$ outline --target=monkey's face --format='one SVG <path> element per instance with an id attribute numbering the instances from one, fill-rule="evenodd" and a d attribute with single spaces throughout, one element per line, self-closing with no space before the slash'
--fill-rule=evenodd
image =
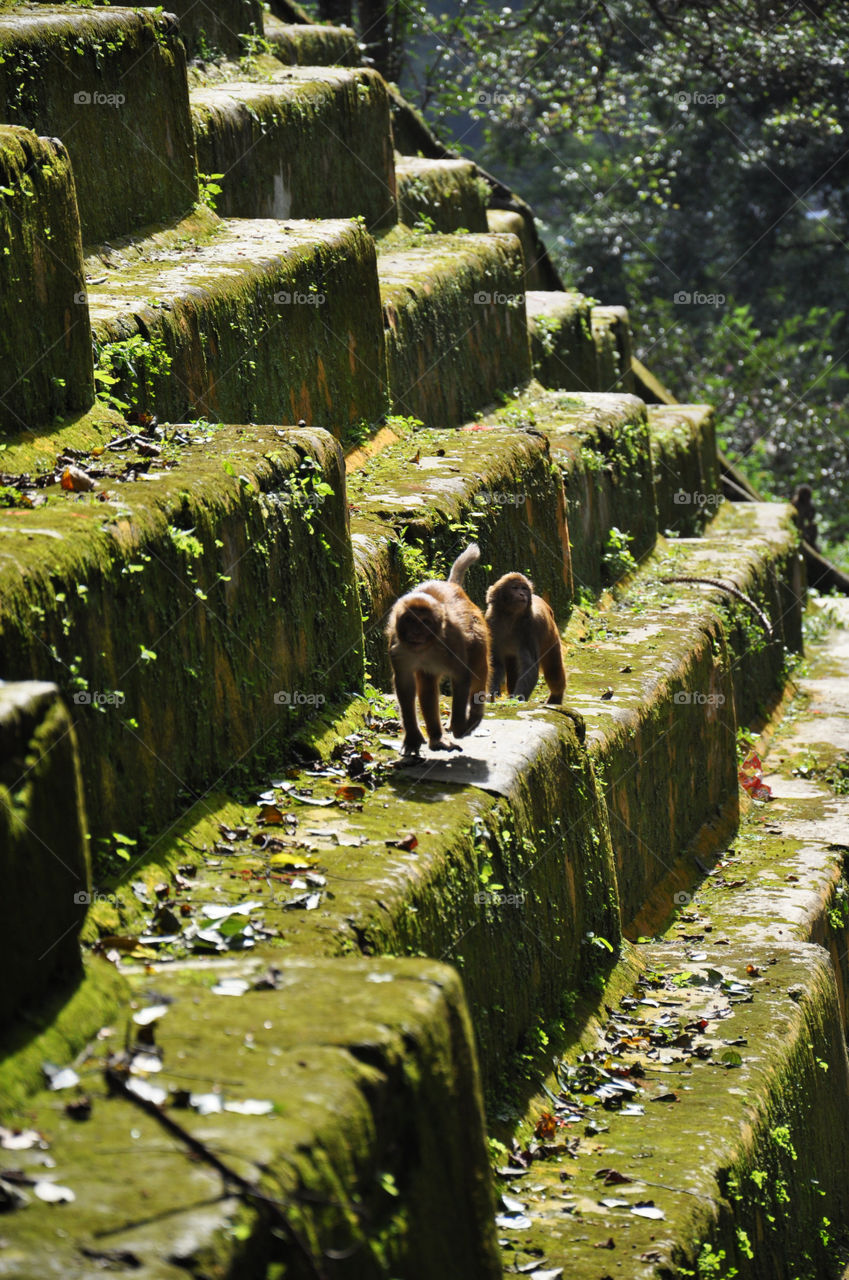
<path id="1" fill-rule="evenodd" d="M 525 613 L 530 609 L 533 592 L 533 584 L 523 575 L 516 573 L 505 575 L 487 592 L 487 604 L 492 604 L 497 611 L 513 615 Z"/>
<path id="2" fill-rule="evenodd" d="M 399 640 L 409 649 L 415 652 L 423 652 L 439 637 L 442 625 L 442 611 L 437 601 L 422 596 L 400 607 L 396 617 L 396 632 Z"/>

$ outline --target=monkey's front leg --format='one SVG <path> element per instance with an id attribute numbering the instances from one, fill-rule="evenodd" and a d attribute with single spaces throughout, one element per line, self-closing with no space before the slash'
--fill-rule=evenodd
<path id="1" fill-rule="evenodd" d="M 470 731 L 469 718 L 469 700 L 471 689 L 471 674 L 458 678 L 452 678 L 452 690 L 451 731 L 454 736 L 458 738 L 465 736 Z"/>
<path id="2" fill-rule="evenodd" d="M 419 699 L 428 734 L 428 745 L 431 750 L 443 751 L 462 750 L 460 746 L 443 733 L 439 710 L 439 680 L 437 676 L 429 673 L 417 672 L 417 679 Z"/>
<path id="3" fill-rule="evenodd" d="M 416 680 L 412 671 L 400 670 L 393 664 L 396 696 L 399 702 L 404 730 L 404 737 L 402 747 L 402 756 L 417 756 L 425 740 L 419 729 L 415 713 Z"/>
<path id="4" fill-rule="evenodd" d="M 489 696 L 490 700 L 494 700 L 500 692 L 505 678 L 505 670 L 503 662 L 499 659 L 493 657 L 491 661 L 491 669 L 489 683 Z"/>

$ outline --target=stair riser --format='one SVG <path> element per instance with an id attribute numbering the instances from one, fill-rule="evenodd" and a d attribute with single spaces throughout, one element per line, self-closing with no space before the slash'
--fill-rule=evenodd
<path id="1" fill-rule="evenodd" d="M 84 244 L 100 243 L 154 222 L 161 223 L 188 212 L 198 197 L 194 145 L 189 114 L 185 54 L 178 30 L 167 16 L 150 12 L 101 8 L 80 11 L 68 6 L 38 6 L 36 13 L 0 15 L 0 119 L 62 138 L 72 161 Z"/>

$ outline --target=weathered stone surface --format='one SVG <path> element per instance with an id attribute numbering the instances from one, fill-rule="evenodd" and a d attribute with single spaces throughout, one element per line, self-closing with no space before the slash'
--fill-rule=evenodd
<path id="1" fill-rule="evenodd" d="M 762 1280 L 766 1277 L 837 1274 L 834 1241 L 849 1209 L 849 1162 L 840 1119 L 849 1104 L 849 1073 L 831 969 L 821 948 L 799 943 L 782 948 L 734 938 L 721 947 L 708 934 L 702 950 L 674 941 L 637 949 L 648 976 L 609 1020 L 604 1066 L 624 1069 L 633 1090 L 620 1106 L 594 1110 L 604 1131 L 587 1134 L 581 1121 L 557 1131 L 570 1145 L 569 1157 L 534 1161 L 528 1192 L 521 1182 L 515 1191 L 533 1225 L 505 1251 L 505 1262 L 518 1267 L 539 1254 L 577 1280 L 598 1280 L 600 1249 L 607 1260 L 603 1271 L 624 1276 L 710 1275 Z M 528 1116 L 528 1130 L 552 1100 L 540 1096 Z M 547 1083 L 557 1094 L 563 1086 L 553 1079 Z"/>
<path id="2" fill-rule="evenodd" d="M 264 38 L 271 45 L 274 56 L 286 65 L 317 66 L 343 65 L 356 66 L 360 60 L 356 34 L 352 29 L 321 24 L 284 22 L 273 14 L 265 13 L 264 18 Z"/>
<path id="3" fill-rule="evenodd" d="M 358 687 L 362 678 L 361 629 L 349 540 L 343 465 L 337 444 L 325 432 L 253 427 L 229 427 L 195 434 L 195 447 L 186 446 L 179 465 L 109 489 L 107 503 L 93 495 L 55 494 L 44 509 L 6 511 L 0 522 L 0 667 L 11 680 L 51 675 L 68 696 L 77 733 L 91 832 L 109 842 L 112 831 L 134 837 L 142 824 L 159 829 L 183 801 L 244 758 L 285 737 L 297 723 L 332 695 Z"/>
<path id="4" fill-rule="evenodd" d="M 634 392 L 634 381 L 631 369 L 631 357 L 632 345 L 629 316 L 626 308 L 621 306 L 593 306 L 591 313 L 591 327 L 597 354 L 597 389 L 603 392 L 624 391 L 629 394 Z"/>
<path id="5" fill-rule="evenodd" d="M 669 574 L 678 574 L 678 560 L 687 564 L 686 575 L 718 578 L 738 588 L 760 605 L 772 624 L 773 640 L 768 638 L 758 617 L 747 604 L 716 588 L 703 584 L 683 584 L 690 608 L 699 596 L 706 597 L 729 618 L 728 638 L 735 657 L 732 670 L 738 723 L 743 726 L 757 726 L 773 707 L 785 679 L 787 655 L 802 651 L 802 617 L 806 591 L 804 566 L 789 503 L 724 503 L 700 539 L 678 539 L 670 542 Z"/>
<path id="6" fill-rule="evenodd" d="M 590 391 L 607 390 L 600 385 L 596 347 L 591 326 L 591 306 L 582 294 L 539 290 L 527 290 L 526 305 L 531 342 L 534 376 L 547 388 L 575 391 Z"/>
<path id="7" fill-rule="evenodd" d="M 73 168 L 84 244 L 108 240 L 146 225 L 185 215 L 197 198 L 194 146 L 189 111 L 184 48 L 170 16 L 152 11 L 97 7 L 86 9 L 38 4 L 21 6 L 0 14 L 0 119 L 60 138 L 66 144 Z"/>
<path id="8" fill-rule="evenodd" d="M 251 47 L 251 41 L 263 36 L 263 8 L 261 0 L 171 0 L 169 8 L 179 19 L 180 31 L 189 57 L 204 57 L 217 53 L 238 57 Z"/>
<path id="9" fill-rule="evenodd" d="M 88 289 L 92 324 L 100 367 L 119 379 L 110 390 L 135 408 L 158 414 L 160 420 L 180 421 L 203 415 L 214 421 L 296 423 L 302 419 L 341 435 L 353 424 L 375 422 L 385 409 L 384 352 L 373 240 L 359 224 L 343 221 L 299 223 L 241 219 L 223 223 L 211 215 L 190 220 L 182 237 L 176 231 L 98 258 L 105 281 Z"/>
<path id="10" fill-rule="evenodd" d="M 400 220 L 412 227 L 423 215 L 430 220 L 434 231 L 448 233 L 463 230 L 469 232 L 488 232 L 487 209 L 488 187 L 476 177 L 476 167 L 472 162 L 461 160 L 437 160 L 419 157 L 400 156 L 395 160 Z"/>
<path id="11" fill-rule="evenodd" d="M 222 1110 L 207 1114 L 170 1105 L 167 1113 L 269 1197 L 275 1209 L 222 1193 L 222 1178 L 124 1097 L 107 1097 L 89 1063 L 95 1105 L 85 1127 L 57 1112 L 55 1093 L 35 1098 L 25 1120 L 49 1132 L 54 1180 L 73 1189 L 75 1202 L 61 1207 L 61 1233 L 57 1233 L 57 1208 L 33 1197 L 4 1232 L 0 1276 L 89 1280 L 105 1250 L 133 1255 L 132 1274 L 144 1280 L 173 1280 L 191 1270 L 207 1275 L 323 1275 L 332 1249 L 336 1274 L 350 1273 L 343 1260 L 355 1257 L 357 1273 L 383 1280 L 393 1277 L 495 1280 L 500 1275 L 479 1083 L 460 981 L 448 967 L 431 961 L 278 959 L 279 990 L 252 990 L 237 1000 L 215 994 L 208 971 L 156 975 L 156 996 L 169 1002 L 167 1016 L 154 1027 L 164 1067 L 153 1079 L 171 1093 L 221 1091 Z M 237 1114 L 225 1108 L 251 1100 L 275 1105 L 273 1114 Z M 19 1152 L 24 1167 L 41 1177 L 43 1152 Z M 257 981 L 266 967 L 257 960 L 229 971 Z M 134 999 L 143 1006 L 151 1003 L 147 977 L 134 982 Z M 132 1132 L 133 1159 L 129 1160 L 118 1137 Z"/>
<path id="12" fill-rule="evenodd" d="M 518 212 L 500 209 L 487 209 L 488 229 L 494 233 L 506 233 L 515 235 L 520 241 L 522 247 L 524 270 L 524 286 L 526 290 L 545 290 L 545 282 L 537 262 L 538 248 L 530 227 L 524 217 Z"/>
<path id="13" fill-rule="evenodd" d="M 4 1029 L 19 1009 L 35 1006 L 50 990 L 67 989 L 80 975 L 79 933 L 86 913 L 90 886 L 85 814 L 74 729 L 55 685 L 42 682 L 0 683 L 0 874 L 3 884 L 3 908 L 0 923 L 0 963 L 4 977 L 0 989 L 0 1026 Z"/>
<path id="14" fill-rule="evenodd" d="M 6 250 L 0 257 L 0 435 L 47 425 L 56 414 L 89 408 L 94 398 L 89 317 L 85 304 L 82 252 L 74 182 L 67 153 L 61 142 L 36 136 L 23 128 L 0 126 L 0 241 Z"/>
<path id="15" fill-rule="evenodd" d="M 528 407 L 538 428 L 548 435 L 554 459 L 561 469 L 565 488 L 576 591 L 595 593 L 622 575 L 616 551 L 616 540 L 624 540 L 625 547 L 637 561 L 654 548 L 657 531 L 650 444 L 644 404 L 632 396 L 595 393 L 549 394 Z"/>
<path id="16" fill-rule="evenodd" d="M 388 379 L 393 413 L 416 417 L 432 428 L 457 426 L 494 400 L 498 392 L 512 392 L 530 377 L 530 353 L 521 280 L 522 266 L 520 246 L 514 237 L 490 235 L 436 236 L 423 236 L 415 247 L 380 252 L 378 266 L 386 336 Z"/>
<path id="17" fill-rule="evenodd" d="M 362 215 L 371 229 L 392 226 L 397 220 L 394 167 L 388 100 L 385 85 L 377 72 L 363 68 L 348 70 L 324 67 L 280 69 L 269 83 L 232 82 L 191 91 L 191 108 L 200 172 L 221 174 L 216 210 L 224 216 L 246 218 L 332 218 Z"/>
<path id="18" fill-rule="evenodd" d="M 442 432 L 419 431 L 374 457 L 349 477 L 349 494 L 354 507 L 352 529 L 364 620 L 367 658 L 372 678 L 387 687 L 390 679 L 383 628 L 385 617 L 395 598 L 429 576 L 445 577 L 455 556 L 473 539 L 481 545 L 482 561 L 467 572 L 466 590 L 484 608 L 486 586 L 505 572 L 518 571 L 532 575 L 537 591 L 550 602 L 560 623 L 565 625 L 572 603 L 572 573 L 562 485 L 542 435 L 518 428 L 506 418 L 476 424 L 480 429 Z"/>
<path id="19" fill-rule="evenodd" d="M 664 532 L 687 536 L 697 535 L 716 511 L 721 498 L 713 408 L 707 405 L 650 406 L 648 413 L 659 529 Z"/>

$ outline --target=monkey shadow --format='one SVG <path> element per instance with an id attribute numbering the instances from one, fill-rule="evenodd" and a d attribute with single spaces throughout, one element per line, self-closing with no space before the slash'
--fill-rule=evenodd
<path id="1" fill-rule="evenodd" d="M 430 752 L 425 747 L 421 756 L 397 764 L 388 784 L 402 797 L 405 784 L 421 781 L 460 787 L 471 787 L 507 797 L 515 787 L 518 775 L 531 763 L 547 740 L 559 735 L 556 725 L 542 718 L 529 717 L 518 720 L 491 720 L 482 724 L 469 737 L 462 739 L 462 752 Z M 416 800 L 428 799 L 424 795 L 417 793 Z"/>

